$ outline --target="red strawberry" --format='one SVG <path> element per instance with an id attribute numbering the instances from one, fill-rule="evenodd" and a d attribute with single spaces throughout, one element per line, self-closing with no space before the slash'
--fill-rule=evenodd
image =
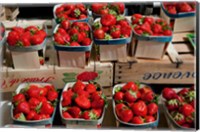
<path id="1" fill-rule="evenodd" d="M 176 94 L 176 93 L 173 89 L 169 88 L 164 88 L 162 92 L 162 96 L 166 99 L 168 100 L 173 99 Z"/>
<path id="2" fill-rule="evenodd" d="M 40 101 L 36 98 L 30 98 L 28 102 L 30 107 L 30 109 L 35 110 L 36 108 L 40 103 Z"/>
<path id="3" fill-rule="evenodd" d="M 72 42 L 71 41 L 70 46 L 80 46 L 80 44 L 76 42 Z"/>
<path id="4" fill-rule="evenodd" d="M 139 97 L 140 98 L 141 95 L 139 91 L 135 91 L 129 90 L 125 92 L 124 96 L 124 100 L 129 103 L 136 101 Z"/>
<path id="5" fill-rule="evenodd" d="M 32 110 L 27 114 L 26 118 L 27 120 L 31 120 L 35 117 L 37 113 L 33 110 Z"/>
<path id="6" fill-rule="evenodd" d="M 114 100 L 117 101 L 123 100 L 124 94 L 125 93 L 118 91 L 120 92 L 116 92 L 114 96 Z"/>
<path id="7" fill-rule="evenodd" d="M 61 102 L 63 107 L 68 106 L 72 103 L 72 101 L 71 97 L 67 96 L 63 96 L 63 98 L 62 102 Z"/>
<path id="8" fill-rule="evenodd" d="M 186 96 L 189 91 L 189 89 L 188 88 L 184 88 L 177 93 L 179 96 Z"/>
<path id="9" fill-rule="evenodd" d="M 183 104 L 183 106 L 179 108 L 181 109 L 179 110 L 183 115 L 188 116 L 192 115 L 194 112 L 194 108 L 189 104 Z"/>
<path id="10" fill-rule="evenodd" d="M 20 36 L 21 35 L 24 33 L 24 29 L 21 27 L 13 27 L 12 30 L 13 31 L 17 32 Z"/>
<path id="11" fill-rule="evenodd" d="M 168 110 L 174 110 L 178 109 L 179 106 L 178 101 L 177 99 L 172 99 L 166 102 L 166 107 L 167 105 Z"/>
<path id="12" fill-rule="evenodd" d="M 121 103 L 120 103 L 116 105 L 115 108 L 115 109 L 117 116 L 120 116 L 120 111 L 121 113 L 122 109 L 126 109 L 127 107 L 125 104 Z"/>
<path id="13" fill-rule="evenodd" d="M 24 94 L 20 93 L 18 95 L 17 93 L 14 97 L 13 95 L 12 102 L 12 104 L 13 102 L 16 107 L 20 102 L 24 102 L 26 100 Z"/>
<path id="14" fill-rule="evenodd" d="M 41 106 L 40 113 L 43 114 L 47 114 L 51 115 L 53 113 L 54 109 L 53 105 L 52 107 L 50 103 L 46 102 L 47 103 L 42 103 L 42 108 Z"/>
<path id="15" fill-rule="evenodd" d="M 172 36 L 172 31 L 168 29 L 169 30 L 165 30 L 164 29 L 163 34 L 167 36 Z"/>
<path id="16" fill-rule="evenodd" d="M 90 38 L 84 38 L 82 41 L 82 45 L 85 46 L 89 46 L 91 43 L 92 42 Z"/>
<path id="17" fill-rule="evenodd" d="M 103 15 L 101 18 L 101 20 L 100 20 L 102 25 L 105 26 L 111 26 L 116 24 L 116 20 L 115 16 L 110 14 L 105 14 L 107 15 Z"/>
<path id="18" fill-rule="evenodd" d="M 48 89 L 45 87 L 41 88 L 40 89 L 40 96 L 46 96 L 47 95 Z"/>
<path id="19" fill-rule="evenodd" d="M 90 96 L 90 95 L 87 91 L 81 90 L 80 90 L 76 93 L 80 96 L 86 96 L 84 97 L 89 98 Z"/>
<path id="20" fill-rule="evenodd" d="M 63 112 L 62 114 L 64 118 L 69 119 L 70 118 L 74 118 L 67 112 Z"/>
<path id="21" fill-rule="evenodd" d="M 173 118 L 176 122 L 177 124 L 181 125 L 185 123 L 185 119 L 184 115 L 178 112 L 174 112 L 171 114 Z"/>
<path id="22" fill-rule="evenodd" d="M 35 26 L 29 26 L 25 28 L 25 31 L 28 31 L 32 33 L 33 34 L 35 34 L 39 29 Z"/>
<path id="23" fill-rule="evenodd" d="M 15 114 L 14 117 L 15 119 L 23 121 L 26 121 L 26 118 L 23 113 L 17 113 L 19 114 Z"/>
<path id="24" fill-rule="evenodd" d="M 147 102 L 151 102 L 154 98 L 154 94 L 153 91 L 150 91 L 146 93 L 141 96 L 141 99 Z"/>
<path id="25" fill-rule="evenodd" d="M 144 23 L 147 22 L 151 25 L 154 23 L 154 18 L 152 17 L 145 17 L 144 19 Z"/>
<path id="26" fill-rule="evenodd" d="M 100 117 L 98 113 L 96 113 L 98 112 L 93 109 L 89 111 L 85 111 L 82 115 L 81 117 L 87 120 L 96 120 Z"/>
<path id="27" fill-rule="evenodd" d="M 157 113 L 158 111 L 158 105 L 155 103 L 151 103 L 147 105 L 148 113 L 149 115 L 153 115 Z"/>
<path id="28" fill-rule="evenodd" d="M 18 33 L 16 31 L 13 31 L 9 32 L 7 39 L 8 44 L 11 46 L 15 46 L 18 41 L 20 37 Z"/>
<path id="29" fill-rule="evenodd" d="M 17 112 L 21 112 L 27 114 L 30 112 L 30 108 L 28 103 L 24 101 L 25 102 L 21 102 L 17 105 L 16 109 L 19 111 Z"/>
<path id="30" fill-rule="evenodd" d="M 162 32 L 162 26 L 159 24 L 154 24 L 152 28 L 154 33 L 158 33 Z"/>
<path id="31" fill-rule="evenodd" d="M 97 76 L 98 78 L 98 73 L 94 72 L 83 72 L 78 75 L 77 76 L 77 80 L 86 81 L 94 80 Z"/>
<path id="32" fill-rule="evenodd" d="M 80 96 L 76 97 L 75 101 L 78 106 L 83 109 L 89 109 L 91 107 L 91 103 L 89 99 L 84 96 Z"/>
<path id="33" fill-rule="evenodd" d="M 43 103 L 47 102 L 47 101 L 46 97 L 42 96 L 37 97 L 38 100 Z"/>
<path id="34" fill-rule="evenodd" d="M 104 39 L 105 37 L 105 33 L 103 29 L 101 28 L 94 30 L 94 37 L 97 39 Z"/>
<path id="35" fill-rule="evenodd" d="M 96 86 L 93 84 L 87 84 L 85 88 L 86 91 L 91 94 L 95 92 L 96 90 Z"/>
<path id="36" fill-rule="evenodd" d="M 119 117 L 122 121 L 127 122 L 128 122 L 132 119 L 133 115 L 133 112 L 129 109 L 122 109 L 120 113 L 119 112 Z"/>
<path id="37" fill-rule="evenodd" d="M 61 26 L 66 30 L 68 30 L 69 29 L 71 24 L 70 25 L 70 21 L 66 20 L 65 20 L 61 22 Z"/>
<path id="38" fill-rule="evenodd" d="M 138 86 L 133 82 L 130 82 L 126 83 L 122 88 L 123 93 L 124 92 L 131 89 L 131 90 L 135 91 L 138 90 Z"/>
<path id="39" fill-rule="evenodd" d="M 146 116 L 147 114 L 147 107 L 144 101 L 139 101 L 135 103 L 134 103 L 131 108 L 134 114 L 138 116 Z"/>
<path id="40" fill-rule="evenodd" d="M 144 117 L 145 121 L 145 122 L 149 123 L 150 122 L 154 122 L 155 120 L 156 119 L 152 116 L 146 116 Z"/>
<path id="41" fill-rule="evenodd" d="M 40 90 L 38 86 L 38 85 L 31 84 L 29 87 L 29 90 L 28 88 L 27 93 L 30 98 L 33 97 L 37 98 L 40 94 Z"/>
<path id="42" fill-rule="evenodd" d="M 144 119 L 140 116 L 136 116 L 132 118 L 131 123 L 136 124 L 143 124 L 144 123 Z"/>
<path id="43" fill-rule="evenodd" d="M 78 80 L 75 84 L 74 83 L 73 90 L 74 92 L 78 92 L 80 90 L 84 90 L 85 88 L 85 84 Z"/>
<path id="44" fill-rule="evenodd" d="M 101 92 L 97 91 L 93 93 L 92 92 L 91 99 L 92 101 L 96 100 L 100 100 L 101 98 Z"/>
<path id="45" fill-rule="evenodd" d="M 79 118 L 79 117 L 81 113 L 81 112 L 80 108 L 79 108 L 75 106 L 71 107 L 66 111 L 74 118 Z"/>
<path id="46" fill-rule="evenodd" d="M 47 99 L 50 101 L 55 101 L 58 97 L 58 93 L 56 91 L 52 90 L 48 91 L 47 95 Z"/>
<path id="47" fill-rule="evenodd" d="M 92 108 L 96 109 L 103 108 L 105 103 L 106 102 L 102 99 L 100 99 L 92 101 L 91 106 Z"/>

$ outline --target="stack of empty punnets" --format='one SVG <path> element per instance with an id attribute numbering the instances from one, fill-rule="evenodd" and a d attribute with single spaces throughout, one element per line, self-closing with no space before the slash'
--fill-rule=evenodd
<path id="1" fill-rule="evenodd" d="M 40 67 L 40 56 L 44 57 L 44 54 L 46 46 L 46 26 L 43 22 L 39 25 L 31 25 L 27 23 L 21 23 L 14 27 L 12 28 L 7 37 L 7 46 L 12 55 L 13 65 L 15 69 L 35 69 L 33 68 L 39 69 Z"/>

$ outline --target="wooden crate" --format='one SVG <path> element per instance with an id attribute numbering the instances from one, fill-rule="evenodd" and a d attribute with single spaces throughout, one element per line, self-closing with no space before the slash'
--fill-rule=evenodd
<path id="1" fill-rule="evenodd" d="M 115 84 L 123 82 L 134 81 L 139 81 L 154 84 L 194 84 L 195 82 L 196 75 L 195 66 L 195 60 L 194 49 L 190 43 L 186 40 L 185 35 L 189 33 L 187 32 L 183 33 L 180 33 L 174 34 L 173 41 L 169 45 L 167 50 L 167 54 L 165 54 L 163 60 L 155 60 L 135 59 L 136 60 L 128 63 L 116 63 L 115 65 L 114 78 L 114 82 Z"/>
<path id="2" fill-rule="evenodd" d="M 194 31 L 195 28 L 196 30 L 196 16 L 186 17 L 173 19 L 167 16 L 161 8 L 161 12 L 160 14 L 161 18 L 165 19 L 168 23 L 172 22 L 174 23 L 173 28 L 173 32 L 176 33 L 183 32 Z"/>

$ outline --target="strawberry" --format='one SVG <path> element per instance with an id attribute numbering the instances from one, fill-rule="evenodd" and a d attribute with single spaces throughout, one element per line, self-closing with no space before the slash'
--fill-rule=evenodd
<path id="1" fill-rule="evenodd" d="M 91 106 L 92 108 L 96 109 L 103 108 L 105 103 L 104 99 L 100 99 L 92 101 Z"/>
<path id="2" fill-rule="evenodd" d="M 30 98 L 28 102 L 31 110 L 35 110 L 36 108 L 40 103 L 40 101 L 36 98 L 32 98 L 34 97 Z"/>
<path id="3" fill-rule="evenodd" d="M 58 97 L 58 93 L 56 91 L 52 90 L 48 91 L 47 95 L 47 99 L 50 101 L 55 101 Z"/>
<path id="4" fill-rule="evenodd" d="M 122 109 L 119 114 L 119 118 L 123 121 L 125 122 L 129 122 L 132 118 L 133 116 L 133 112 L 129 109 Z"/>
<path id="5" fill-rule="evenodd" d="M 101 91 L 97 91 L 91 94 L 91 99 L 92 101 L 99 100 L 101 99 L 102 93 Z"/>
<path id="6" fill-rule="evenodd" d="M 100 20 L 102 25 L 105 26 L 111 26 L 116 24 L 116 20 L 115 16 L 110 14 L 105 14 L 107 15 L 103 15 L 101 18 L 101 20 Z"/>
<path id="7" fill-rule="evenodd" d="M 7 41 L 10 46 L 15 46 L 18 41 L 20 37 L 20 35 L 15 31 L 10 32 L 8 34 Z"/>
<path id="8" fill-rule="evenodd" d="M 151 102 L 154 98 L 154 94 L 153 91 L 150 91 L 146 93 L 141 96 L 141 99 L 147 102 Z"/>
<path id="9" fill-rule="evenodd" d="M 46 97 L 42 96 L 37 97 L 38 100 L 43 103 L 47 102 L 47 101 Z"/>
<path id="10" fill-rule="evenodd" d="M 151 26 L 154 22 L 154 21 L 153 17 L 145 17 L 144 20 L 144 24 L 146 22 L 150 24 Z"/>
<path id="11" fill-rule="evenodd" d="M 12 103 L 16 106 L 21 102 L 24 102 L 26 100 L 24 94 L 20 93 L 15 95 L 14 95 L 12 99 Z"/>
<path id="12" fill-rule="evenodd" d="M 21 112 L 27 114 L 30 112 L 30 108 L 28 102 L 24 101 L 25 102 L 21 102 L 17 105 L 16 109 L 19 111 L 17 112 Z"/>
<path id="13" fill-rule="evenodd" d="M 181 125 L 185 123 L 185 119 L 184 115 L 178 112 L 172 112 L 171 114 L 173 118 L 176 122 L 177 124 Z"/>
<path id="14" fill-rule="evenodd" d="M 96 86 L 95 85 L 90 83 L 91 84 L 87 84 L 85 88 L 86 91 L 90 94 L 94 93 L 96 90 Z"/>
<path id="15" fill-rule="evenodd" d="M 65 119 L 74 118 L 67 112 L 63 112 L 62 114 Z"/>
<path id="16" fill-rule="evenodd" d="M 147 105 L 148 113 L 148 115 L 153 115 L 157 113 L 158 111 L 158 105 L 155 103 L 151 103 Z"/>
<path id="17" fill-rule="evenodd" d="M 167 100 L 166 105 L 168 109 L 168 110 L 172 111 L 170 110 L 175 110 L 179 108 L 178 100 L 176 99 L 172 99 L 168 101 Z"/>
<path id="18" fill-rule="evenodd" d="M 40 95 L 41 96 L 46 96 L 48 91 L 49 90 L 45 87 L 41 88 L 40 89 L 40 93 L 39 91 Z"/>
<path id="19" fill-rule="evenodd" d="M 85 81 L 89 81 L 94 80 L 97 76 L 98 78 L 98 73 L 94 72 L 83 72 L 79 74 L 78 74 L 76 78 L 77 78 L 77 80 Z"/>
<path id="20" fill-rule="evenodd" d="M 80 108 L 79 108 L 75 106 L 68 108 L 67 112 L 74 118 L 79 118 L 79 117 L 81 113 L 81 112 Z"/>
<path id="21" fill-rule="evenodd" d="M 83 112 L 82 116 L 81 117 L 87 120 L 96 120 L 100 117 L 96 110 L 92 109 L 93 110 Z"/>
<path id="22" fill-rule="evenodd" d="M 12 30 L 13 31 L 17 32 L 20 36 L 21 35 L 24 33 L 24 29 L 21 27 L 13 27 Z"/>
<path id="23" fill-rule="evenodd" d="M 87 91 L 81 90 L 80 90 L 76 93 L 80 96 L 83 96 L 87 98 L 91 97 L 90 96 L 90 95 Z"/>
<path id="24" fill-rule="evenodd" d="M 119 118 L 120 115 L 120 111 L 121 113 L 122 109 L 126 109 L 127 107 L 125 104 L 121 103 L 120 103 L 116 105 L 115 108 L 116 113 Z"/>
<path id="25" fill-rule="evenodd" d="M 162 96 L 166 99 L 168 100 L 173 99 L 176 94 L 176 93 L 173 89 L 169 88 L 164 88 L 162 92 Z"/>
<path id="26" fill-rule="evenodd" d="M 80 44 L 76 42 L 72 42 L 71 41 L 70 46 L 80 46 Z"/>
<path id="27" fill-rule="evenodd" d="M 76 104 L 82 109 L 89 109 L 91 107 L 91 103 L 89 99 L 82 95 L 75 98 L 75 100 Z"/>
<path id="28" fill-rule="evenodd" d="M 162 32 L 162 26 L 159 24 L 154 24 L 152 28 L 154 33 L 158 33 Z"/>
<path id="29" fill-rule="evenodd" d="M 53 113 L 54 109 L 53 105 L 52 107 L 50 103 L 46 102 L 47 103 L 42 103 L 42 108 L 41 106 L 40 113 L 43 114 L 47 114 L 51 115 Z"/>
<path id="30" fill-rule="evenodd" d="M 129 90 L 125 92 L 124 96 L 124 100 L 129 103 L 136 101 L 139 97 L 140 98 L 141 95 L 139 91 L 135 91 Z"/>
<path id="31" fill-rule="evenodd" d="M 70 21 L 66 20 L 65 20 L 61 22 L 62 29 L 63 27 L 66 31 L 67 30 L 69 29 L 71 24 L 70 25 Z"/>
<path id="32" fill-rule="evenodd" d="M 119 91 L 120 92 L 116 92 L 114 96 L 114 100 L 117 101 L 122 101 L 124 97 L 124 93 Z"/>
<path id="33" fill-rule="evenodd" d="M 30 98 L 33 97 L 37 98 L 40 94 L 40 90 L 38 86 L 38 85 L 31 84 L 30 86 L 29 84 L 29 90 L 28 88 L 27 93 Z"/>
<path id="34" fill-rule="evenodd" d="M 72 101 L 71 97 L 67 96 L 63 96 L 63 98 L 62 102 L 61 102 L 63 107 L 71 105 Z"/>
<path id="35" fill-rule="evenodd" d="M 24 114 L 22 113 L 17 113 L 19 114 L 15 114 L 14 117 L 16 119 L 22 121 L 26 121 L 26 118 Z"/>
<path id="36" fill-rule="evenodd" d="M 193 107 L 189 104 L 183 104 L 183 106 L 181 106 L 179 110 L 183 115 L 188 116 L 192 115 L 195 111 Z"/>
<path id="37" fill-rule="evenodd" d="M 126 83 L 122 88 L 123 93 L 124 92 L 131 89 L 131 90 L 135 91 L 138 90 L 138 86 L 133 82 L 130 82 Z"/>
<path id="38" fill-rule="evenodd" d="M 168 29 L 169 30 L 165 30 L 164 29 L 163 34 L 167 36 L 172 36 L 172 31 Z"/>
<path id="39" fill-rule="evenodd" d="M 150 122 L 154 122 L 155 120 L 156 119 L 152 116 L 145 116 L 144 118 L 144 122 L 149 123 Z"/>
<path id="40" fill-rule="evenodd" d="M 28 31 L 32 33 L 33 34 L 34 34 L 38 31 L 40 30 L 35 26 L 29 26 L 25 28 L 25 31 Z"/>
<path id="41" fill-rule="evenodd" d="M 85 84 L 78 80 L 75 84 L 74 83 L 73 90 L 74 92 L 78 92 L 80 90 L 84 90 L 85 88 Z"/>
<path id="42" fill-rule="evenodd" d="M 92 42 L 90 38 L 84 38 L 82 41 L 82 45 L 85 46 L 89 46 L 91 43 Z"/>
<path id="43" fill-rule="evenodd" d="M 177 93 L 179 96 L 186 96 L 189 91 L 189 89 L 188 88 L 184 88 Z"/>
<path id="44" fill-rule="evenodd" d="M 131 123 L 136 124 L 143 124 L 144 123 L 144 119 L 140 116 L 134 116 L 131 121 Z"/>
<path id="45" fill-rule="evenodd" d="M 27 114 L 26 118 L 27 120 L 31 120 L 35 117 L 37 113 L 33 110 L 32 110 Z"/>
<path id="46" fill-rule="evenodd" d="M 191 101 L 195 100 L 195 91 L 191 90 L 193 91 L 189 91 L 185 97 L 185 100 L 188 102 L 193 102 Z"/>
<path id="47" fill-rule="evenodd" d="M 144 101 L 139 101 L 135 103 L 134 103 L 131 108 L 134 114 L 138 116 L 146 116 L 147 114 L 147 107 Z"/>

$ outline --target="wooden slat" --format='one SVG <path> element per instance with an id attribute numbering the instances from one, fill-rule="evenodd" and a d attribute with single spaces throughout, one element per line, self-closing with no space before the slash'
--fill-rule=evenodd
<path id="1" fill-rule="evenodd" d="M 171 42 L 168 46 L 167 51 L 168 54 L 173 63 L 181 62 L 182 61 L 181 58 L 177 52 L 174 48 L 174 47 Z"/>
<path id="2" fill-rule="evenodd" d="M 182 33 L 174 33 L 173 36 L 172 42 L 180 42 L 189 41 L 186 39 L 186 35 L 190 33 L 194 33 L 192 32 L 184 32 Z"/>
<path id="3" fill-rule="evenodd" d="M 190 45 L 192 44 L 186 43 L 177 43 L 173 45 L 177 52 L 180 53 L 190 53 L 194 52 L 194 48 Z"/>

